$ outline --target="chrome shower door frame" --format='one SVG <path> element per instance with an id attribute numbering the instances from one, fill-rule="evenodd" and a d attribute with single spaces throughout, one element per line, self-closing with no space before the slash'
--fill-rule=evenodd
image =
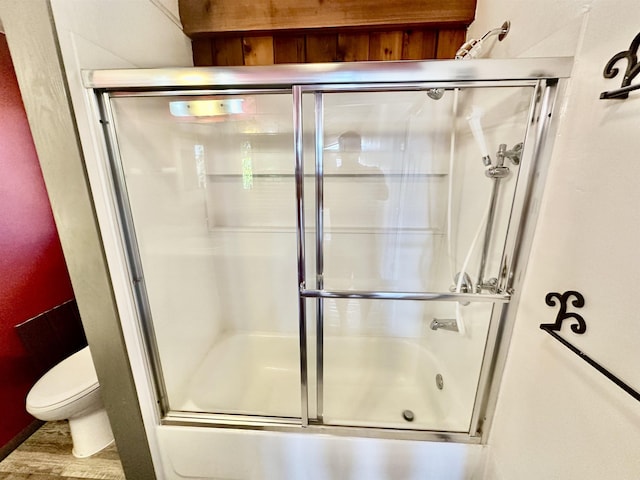
<path id="1" fill-rule="evenodd" d="M 148 374 L 158 397 L 158 417 L 164 425 L 204 425 L 223 428 L 242 428 L 277 431 L 317 432 L 371 437 L 479 443 L 485 440 L 493 412 L 512 328 L 530 241 L 544 182 L 535 179 L 544 177 L 551 150 L 545 139 L 550 137 L 555 127 L 554 105 L 565 78 L 569 76 L 572 60 L 568 58 L 541 59 L 404 62 L 373 62 L 349 64 L 288 65 L 264 67 L 250 67 L 92 71 L 83 72 L 84 85 L 94 91 L 103 131 L 112 184 L 110 188 L 131 281 L 131 293 L 138 307 L 137 316 L 148 358 Z M 168 407 L 157 346 L 154 342 L 153 328 L 146 296 L 135 234 L 126 202 L 126 189 L 109 100 L 112 95 L 137 96 L 201 94 L 240 94 L 250 92 L 291 91 L 293 105 L 297 224 L 298 285 L 301 418 L 255 416 L 171 411 Z M 344 291 L 325 290 L 323 280 L 323 234 L 322 95 L 326 92 L 420 90 L 431 88 L 491 87 L 489 86 L 529 86 L 534 88 L 522 164 L 526 165 L 520 173 L 523 184 L 517 187 L 501 265 L 501 294 L 481 294 L 434 292 Z M 454 432 L 323 425 L 323 302 L 324 298 L 343 298 L 436 301 L 480 301 L 494 303 L 469 432 Z M 316 243 L 316 271 L 315 288 L 308 288 L 305 267 L 304 168 L 303 154 L 302 99 L 304 94 L 314 94 L 316 133 L 315 199 Z M 316 416 L 309 417 L 309 386 L 306 303 L 308 299 L 316 299 L 316 371 Z"/>

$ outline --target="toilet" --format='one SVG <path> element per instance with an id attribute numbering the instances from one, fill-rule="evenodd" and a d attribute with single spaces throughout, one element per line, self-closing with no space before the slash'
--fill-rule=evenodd
<path id="1" fill-rule="evenodd" d="M 73 456 L 80 458 L 89 457 L 111 444 L 114 439 L 108 418 L 101 399 L 98 380 L 88 346 L 58 364 L 41 377 L 31 389 L 26 400 L 26 410 L 36 418 L 46 421 L 68 420 L 73 444 Z"/>

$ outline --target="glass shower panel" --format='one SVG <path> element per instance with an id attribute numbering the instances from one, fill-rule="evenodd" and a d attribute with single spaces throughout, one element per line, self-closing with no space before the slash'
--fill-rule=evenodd
<path id="1" fill-rule="evenodd" d="M 474 303 L 464 306 L 449 302 L 437 302 L 341 299 L 325 299 L 323 393 L 323 420 L 325 424 L 406 429 L 436 430 L 467 432 L 470 424 L 493 304 L 489 303 Z M 465 333 L 430 328 L 433 320 L 457 319 L 458 324 L 465 323 Z"/>
<path id="2" fill-rule="evenodd" d="M 296 213 L 291 95 L 287 93 L 183 96 L 118 96 L 111 98 L 121 165 L 148 297 L 148 302 L 169 408 L 174 411 L 290 417 L 301 417 L 298 336 L 298 300 L 296 251 Z"/>
<path id="3" fill-rule="evenodd" d="M 324 246 L 325 246 L 324 280 L 326 290 L 429 290 L 415 261 L 425 257 L 425 252 L 440 248 L 446 218 L 442 198 L 446 200 L 447 135 L 450 126 L 450 101 L 433 105 L 439 109 L 428 113 L 433 126 L 437 128 L 419 133 L 412 123 L 432 105 L 426 105 L 424 92 L 349 92 L 324 94 Z M 428 265 L 421 266 L 430 277 L 443 268 L 444 260 L 426 252 L 428 257 L 435 260 Z"/>
<path id="4" fill-rule="evenodd" d="M 431 98 L 426 90 L 398 91 L 323 92 L 318 124 L 322 134 L 322 190 L 314 190 L 322 203 L 323 232 L 322 237 L 322 289 L 335 293 L 335 298 L 317 299 L 322 308 L 321 371 L 322 421 L 328 424 L 407 429 L 469 431 L 493 306 L 493 302 L 446 302 L 348 298 L 349 292 L 387 295 L 391 292 L 496 293 L 492 278 L 498 279 L 520 166 L 507 158 L 521 148 L 528 130 L 533 87 L 449 88 L 439 101 Z M 442 323 L 457 326 L 457 332 L 437 326 Z M 465 287 L 455 281 L 466 278 Z"/>
<path id="5" fill-rule="evenodd" d="M 440 100 L 432 100 L 425 91 L 403 91 L 324 93 L 323 98 L 324 237 L 324 288 L 328 290 L 447 292 L 454 284 L 470 248 L 482 249 L 482 241 L 473 242 L 477 231 L 486 224 L 486 214 L 495 181 L 486 175 L 482 150 L 473 138 L 469 119 L 477 116 L 492 160 L 496 164 L 499 145 L 503 143 L 510 149 L 524 140 L 533 87 L 501 88 L 449 89 Z M 519 169 L 505 159 L 508 174 L 500 180 L 492 237 L 504 239 Z M 487 277 L 497 277 L 504 244 L 494 240 L 487 247 Z M 475 283 L 478 277 L 480 255 L 472 255 L 465 270 Z"/>

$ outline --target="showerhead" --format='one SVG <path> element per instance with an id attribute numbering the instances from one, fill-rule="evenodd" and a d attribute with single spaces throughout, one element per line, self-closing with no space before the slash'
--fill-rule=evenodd
<path id="1" fill-rule="evenodd" d="M 493 35 L 498 35 L 498 40 L 501 41 L 506 37 L 510 29 L 510 21 L 505 21 L 500 28 L 493 29 L 488 32 L 479 39 L 472 39 L 464 43 L 458 50 L 455 55 L 456 60 L 476 58 L 480 54 L 484 40 Z M 440 100 L 444 94 L 444 89 L 440 88 L 432 88 L 427 90 L 427 94 L 431 99 Z"/>
<path id="2" fill-rule="evenodd" d="M 498 40 L 501 41 L 506 37 L 510 29 L 510 21 L 505 21 L 501 27 L 490 30 L 479 39 L 471 39 L 464 43 L 458 50 L 455 55 L 455 59 L 472 59 L 477 57 L 482 51 L 483 42 L 488 38 L 494 35 L 498 35 Z"/>
<path id="3" fill-rule="evenodd" d="M 463 44 L 456 53 L 455 58 L 456 60 L 465 59 L 471 59 L 476 58 L 479 54 L 482 48 L 482 41 L 477 39 L 471 39 Z"/>

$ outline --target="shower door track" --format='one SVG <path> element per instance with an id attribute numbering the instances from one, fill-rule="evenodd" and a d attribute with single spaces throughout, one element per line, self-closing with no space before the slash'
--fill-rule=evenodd
<path id="1" fill-rule="evenodd" d="M 472 444 L 479 444 L 482 440 L 480 436 L 470 436 L 467 431 L 462 432 L 418 429 L 406 429 L 325 424 L 312 420 L 305 426 L 300 425 L 299 418 L 254 416 L 199 413 L 195 415 L 188 412 L 180 412 L 172 411 L 161 420 L 161 425 L 187 427 L 204 427 L 213 428 L 291 433 L 318 434 L 328 434 L 340 436 L 372 438 L 384 438 L 398 440 L 405 440 L 450 442 Z"/>

